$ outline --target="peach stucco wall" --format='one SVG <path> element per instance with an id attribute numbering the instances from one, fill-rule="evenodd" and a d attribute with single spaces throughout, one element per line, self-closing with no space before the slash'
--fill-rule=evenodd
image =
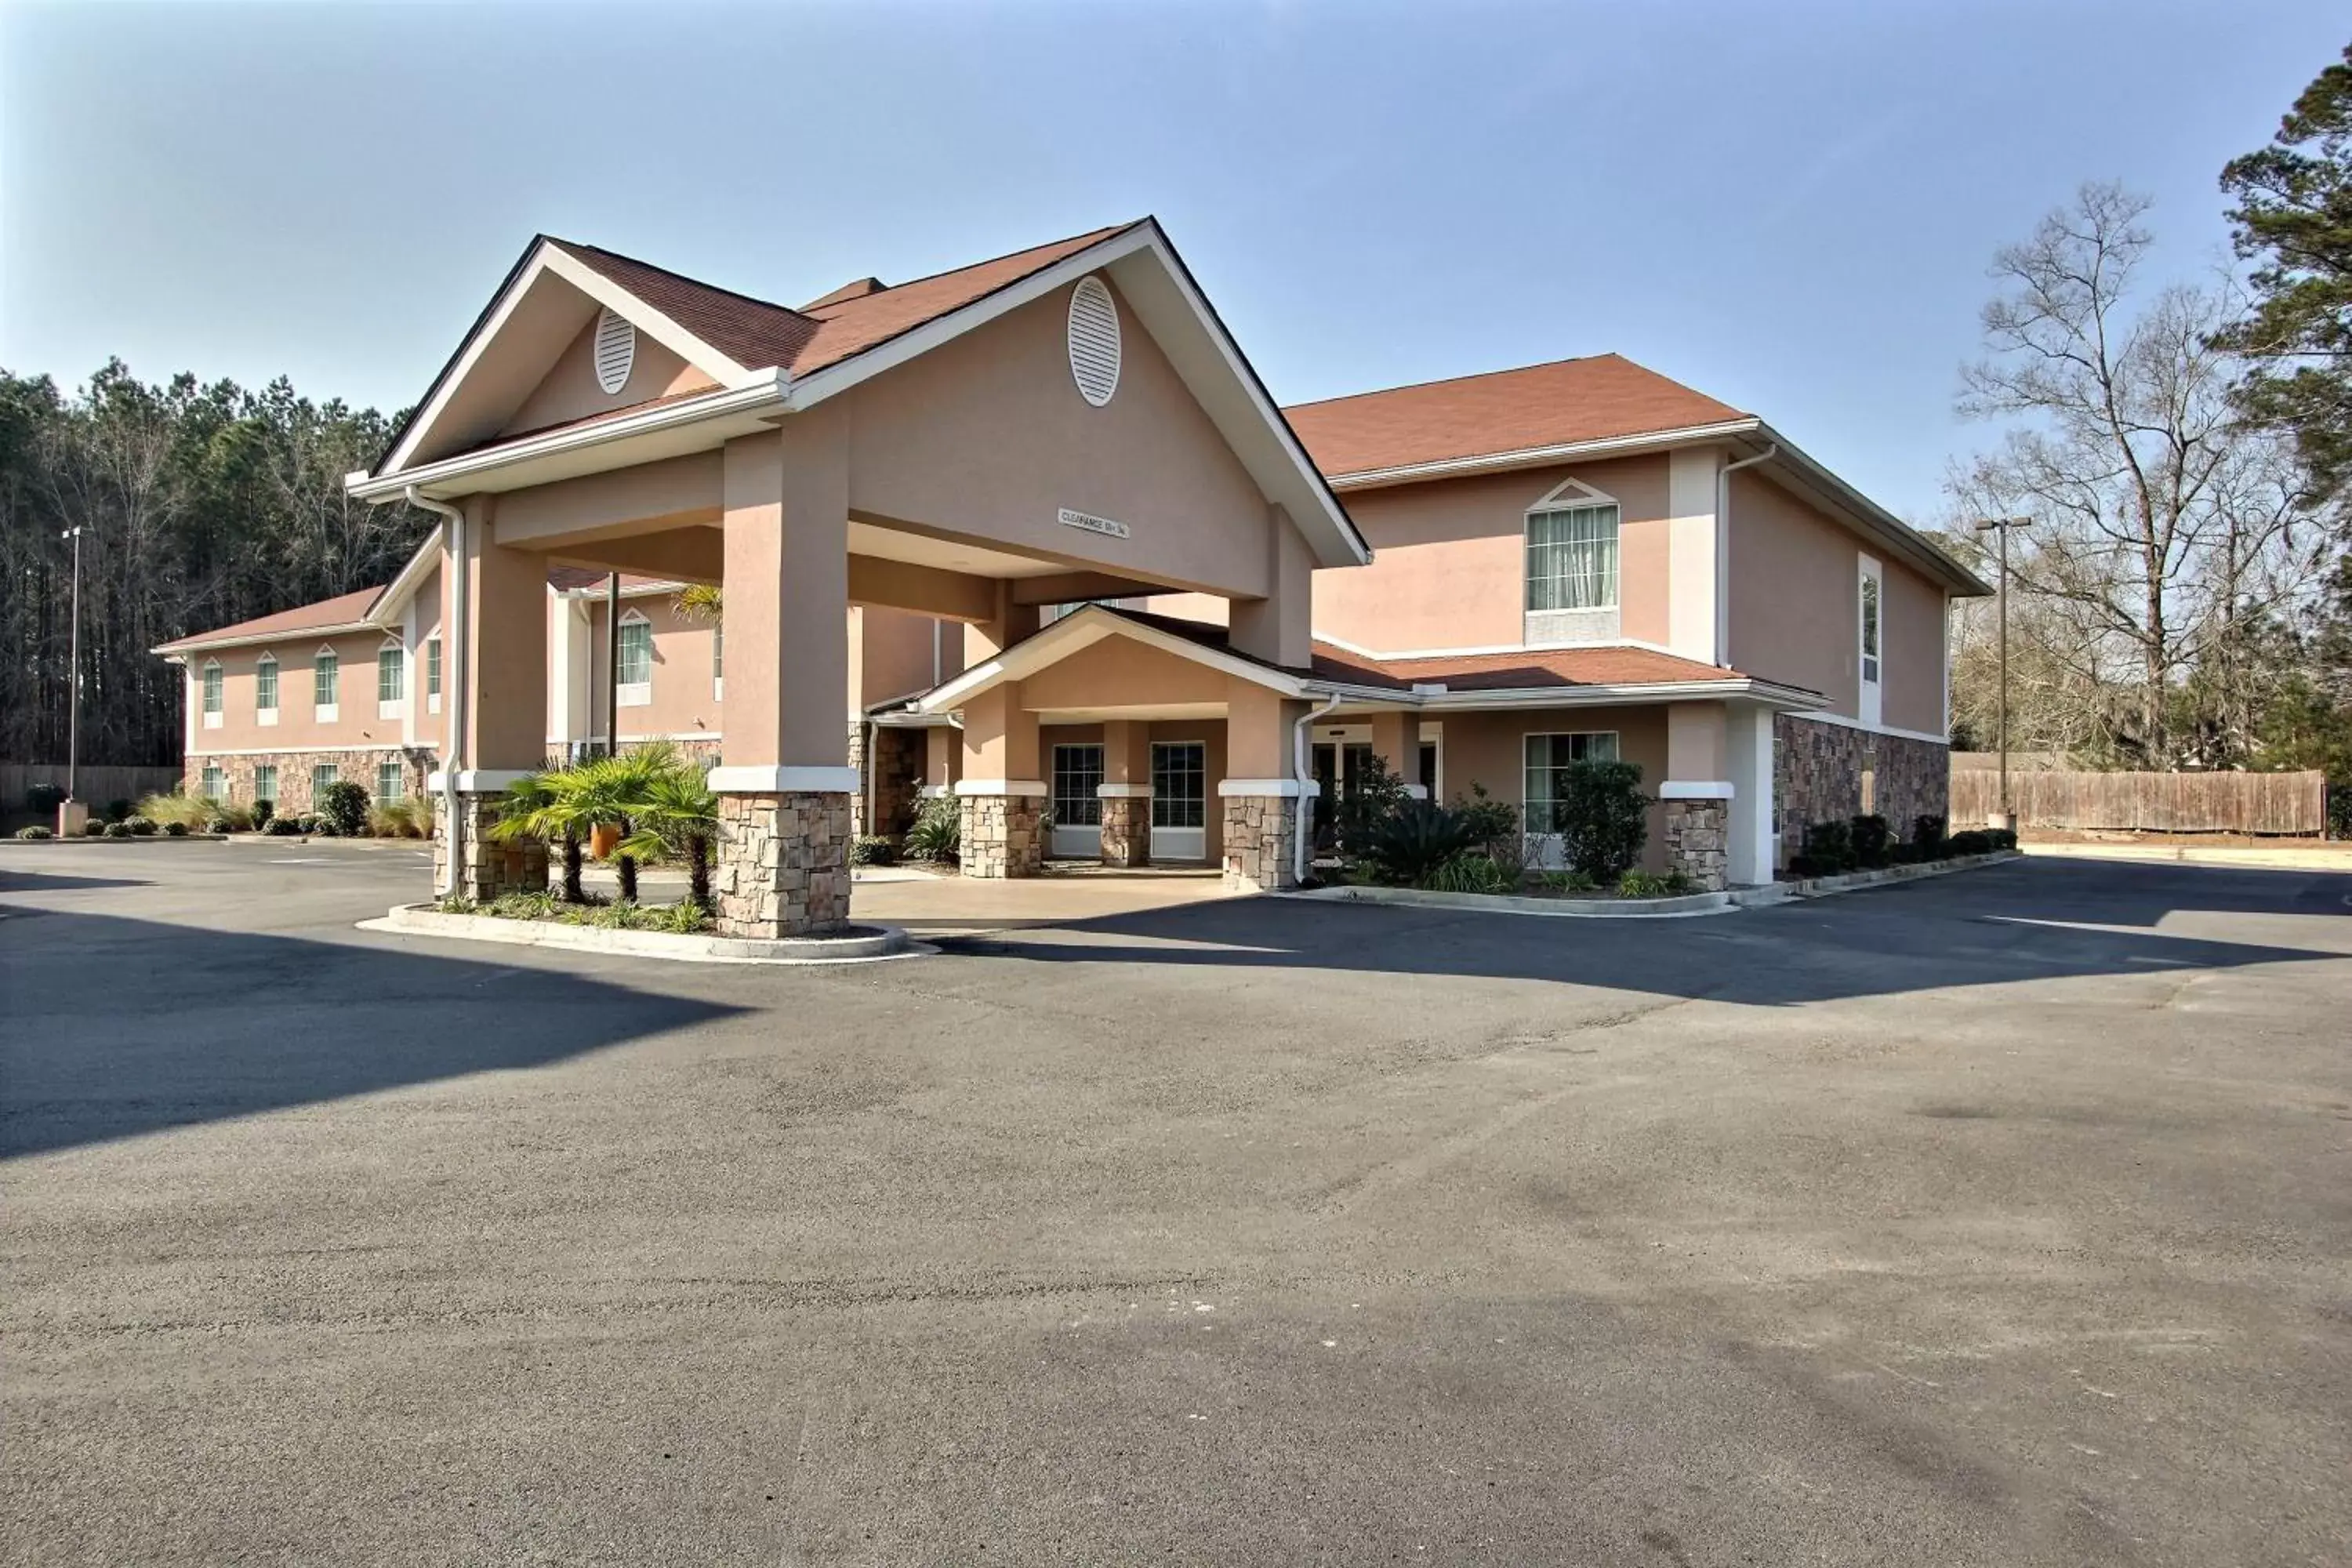
<path id="1" fill-rule="evenodd" d="M 1527 510 L 1571 477 L 1616 499 L 1621 508 L 1620 578 L 1621 636 L 1664 644 L 1667 639 L 1668 464 L 1664 456 L 1652 456 L 1352 491 L 1342 498 L 1376 556 L 1369 567 L 1318 570 L 1314 582 L 1316 630 L 1380 652 L 1521 644 L 1525 612 L 1525 518 Z"/>
<path id="2" fill-rule="evenodd" d="M 1114 572 L 1226 593 L 1263 595 L 1268 584 L 1270 509 L 1265 497 L 1131 310 L 1120 304 L 1123 357 L 1118 392 L 1104 408 L 1089 406 L 1073 382 L 1066 353 L 1067 290 L 1059 290 L 871 380 L 849 393 L 852 511 L 878 521 L 901 521 L 1003 542 Z M 1063 525 L 1056 515 L 1064 507 L 1125 523 L 1131 537 L 1117 540 Z"/>
<path id="3" fill-rule="evenodd" d="M 1534 710 L 1486 713 L 1448 713 L 1440 722 L 1441 788 L 1447 800 L 1469 796 L 1474 784 L 1483 785 L 1492 796 L 1517 805 L 1524 800 L 1525 737 L 1530 733 L 1616 731 L 1620 758 L 1642 766 L 1643 793 L 1653 795 L 1667 776 L 1668 735 L 1664 706 Z M 1642 861 L 1644 868 L 1663 871 L 1662 809 L 1654 804 L 1649 813 L 1650 837 Z"/>
<path id="4" fill-rule="evenodd" d="M 679 615 L 669 594 L 626 596 L 621 601 L 624 624 L 632 613 L 643 614 L 654 630 L 649 703 L 617 709 L 618 728 L 622 739 L 653 736 L 689 737 L 721 734 L 721 705 L 712 679 L 713 630 Z M 591 711 L 586 732 L 601 735 L 609 668 L 606 605 L 600 595 L 587 600 Z"/>
<path id="5" fill-rule="evenodd" d="M 1079 711 L 1128 707 L 1163 707 L 1180 704 L 1223 704 L 1228 698 L 1227 676 L 1200 664 L 1122 636 L 1109 636 L 1029 677 L 1021 683 L 1023 704 L 1034 710 Z"/>
<path id="6" fill-rule="evenodd" d="M 401 744 L 404 741 L 403 720 L 379 717 L 377 654 L 386 636 L 373 631 L 330 637 L 295 633 L 276 644 L 192 653 L 187 661 L 196 686 L 191 710 L 190 751 L 320 750 Z M 330 724 L 318 721 L 313 700 L 315 656 L 327 646 L 339 654 L 337 720 Z M 259 721 L 256 706 L 258 666 L 264 654 L 274 654 L 278 663 L 278 721 L 267 727 Z M 219 728 L 204 727 L 201 711 L 201 672 L 207 659 L 218 660 L 223 671 L 223 705 Z M 409 700 L 422 713 L 421 662 L 407 688 Z M 433 743 L 429 734 L 418 743 Z"/>
<path id="7" fill-rule="evenodd" d="M 1753 675 L 1822 692 L 1832 713 L 1858 718 L 1859 562 L 1867 553 L 1883 567 L 1881 721 L 1889 727 L 1943 734 L 1943 595 L 1940 587 L 1884 549 L 1876 548 L 1778 486 L 1744 472 L 1731 477 L 1729 657 L 1733 666 Z"/>
<path id="8" fill-rule="evenodd" d="M 500 435 L 520 434 L 639 404 L 674 393 L 713 387 L 718 384 L 642 331 L 637 333 L 630 375 L 617 393 L 605 394 L 594 375 L 593 340 L 597 321 L 593 316 L 575 335 L 546 374 L 501 428 Z"/>

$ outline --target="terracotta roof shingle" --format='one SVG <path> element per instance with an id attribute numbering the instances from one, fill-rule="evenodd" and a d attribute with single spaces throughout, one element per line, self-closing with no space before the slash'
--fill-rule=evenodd
<path id="1" fill-rule="evenodd" d="M 266 637 L 279 633 L 291 634 L 359 623 L 384 588 L 378 585 L 190 636 L 159 646 L 157 652 L 177 651 L 224 642 Z"/>
<path id="2" fill-rule="evenodd" d="M 1356 473 L 1698 426 L 1747 417 L 1740 411 L 1611 353 L 1596 356 L 1379 391 L 1289 407 L 1284 413 L 1318 468 L 1335 479 Z"/>

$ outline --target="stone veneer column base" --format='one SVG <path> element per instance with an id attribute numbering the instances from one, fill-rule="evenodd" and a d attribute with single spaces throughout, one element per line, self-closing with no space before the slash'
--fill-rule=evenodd
<path id="1" fill-rule="evenodd" d="M 1295 797 L 1238 795 L 1223 796 L 1223 867 L 1224 886 L 1236 891 L 1265 892 L 1297 886 L 1296 867 L 1299 801 Z M 1308 830 L 1311 835 L 1313 802 L 1308 801 Z"/>
<path id="2" fill-rule="evenodd" d="M 1032 878 L 1041 874 L 1044 858 L 1043 798 L 1034 795 L 960 795 L 960 871 L 965 877 L 992 879 Z"/>
<path id="3" fill-rule="evenodd" d="M 722 793 L 719 797 L 719 831 L 713 880 L 718 930 L 721 935 L 769 939 L 826 932 L 847 922 L 852 885 L 848 857 L 852 833 L 852 795 L 846 792 Z"/>
<path id="4" fill-rule="evenodd" d="M 499 818 L 505 797 L 499 795 L 460 795 L 457 807 L 463 823 L 463 848 L 456 893 L 478 902 L 488 902 L 511 892 L 544 892 L 548 884 L 549 850 L 546 843 L 531 840 L 498 843 L 488 837 L 488 830 Z M 451 835 L 441 830 L 434 837 L 435 889 L 446 884 Z M 436 815 L 442 803 L 436 799 Z"/>
<path id="5" fill-rule="evenodd" d="M 1729 802 L 1723 799 L 1669 799 L 1663 802 L 1664 854 L 1669 872 L 1681 872 L 1699 891 L 1723 891 L 1727 885 Z"/>
<path id="6" fill-rule="evenodd" d="M 1149 796 L 1108 796 L 1100 799 L 1100 863 L 1107 868 L 1139 868 L 1149 864 L 1150 824 L 1152 802 Z"/>

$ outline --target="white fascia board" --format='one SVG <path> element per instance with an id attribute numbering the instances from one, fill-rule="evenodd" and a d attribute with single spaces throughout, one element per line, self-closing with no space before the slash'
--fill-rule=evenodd
<path id="1" fill-rule="evenodd" d="M 1750 416 L 1710 425 L 1610 437 L 1343 473 L 1329 478 L 1330 488 L 1342 491 L 1543 466 L 1575 459 L 1623 456 L 1752 434 L 1763 430 L 1762 421 Z"/>
<path id="2" fill-rule="evenodd" d="M 928 693 L 913 705 L 922 714 L 941 714 L 1003 680 L 1023 679 L 1112 635 L 1124 636 L 1164 652 L 1273 689 L 1285 697 L 1302 697 L 1311 689 L 1309 681 L 1131 620 L 1098 605 L 1087 605 Z"/>
<path id="3" fill-rule="evenodd" d="M 437 522 L 391 584 L 376 597 L 364 618 L 368 625 L 390 629 L 400 617 L 408 602 L 438 564 L 446 521 Z"/>
<path id="4" fill-rule="evenodd" d="M 387 478 L 403 470 L 454 396 L 537 279 L 551 272 L 593 300 L 626 319 L 682 358 L 712 374 L 723 386 L 733 387 L 753 379 L 753 373 L 711 347 L 663 314 L 541 237 L 527 264 L 518 272 L 466 343 L 425 406 L 411 420 L 406 436 L 382 466 Z"/>
<path id="5" fill-rule="evenodd" d="M 744 386 L 730 387 L 576 426 L 563 428 L 378 477 L 369 476 L 349 485 L 350 493 L 363 500 L 381 504 L 401 500 L 411 484 L 431 495 L 436 488 L 517 464 L 690 425 L 707 419 L 782 405 L 789 378 L 779 370 Z M 710 445 L 717 446 L 720 438 L 714 434 Z"/>
<path id="6" fill-rule="evenodd" d="M 1243 361 L 1238 349 L 1175 257 L 1155 220 L 1147 219 L 961 308 L 793 384 L 785 405 L 792 413 L 804 410 L 1131 256 L 1150 255 L 1188 308 L 1192 324 L 1215 349 L 1234 384 L 1244 390 L 1257 414 L 1276 437 L 1312 506 L 1306 516 L 1294 516 L 1294 523 L 1318 521 L 1330 536 L 1316 552 L 1320 567 L 1369 563 L 1372 556 L 1281 414 Z"/>
<path id="7" fill-rule="evenodd" d="M 1805 710 L 1825 701 L 1820 695 L 1767 682 L 1740 679 L 1736 679 L 1606 684 L 1564 688 L 1522 688 L 1418 694 L 1413 701 L 1423 711 L 1594 706 L 1643 702 L 1745 699 L 1769 707 Z"/>

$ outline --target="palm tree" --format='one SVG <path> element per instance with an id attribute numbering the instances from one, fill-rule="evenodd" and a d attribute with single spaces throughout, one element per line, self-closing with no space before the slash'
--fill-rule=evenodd
<path id="1" fill-rule="evenodd" d="M 714 909 L 710 889 L 711 845 L 719 831 L 719 803 L 703 770 L 664 746 L 647 750 L 657 754 L 642 783 L 632 814 L 635 829 L 623 842 L 621 851 L 653 864 L 683 858 L 689 870 L 689 900 L 707 912 Z"/>
<path id="2" fill-rule="evenodd" d="M 702 623 L 718 623 L 723 620 L 723 594 L 719 586 L 698 584 L 686 585 L 678 590 L 673 600 L 673 607 L 683 618 Z"/>
<path id="3" fill-rule="evenodd" d="M 494 841 L 509 842 L 519 839 L 559 840 L 562 847 L 562 898 L 572 904 L 583 902 L 580 828 L 572 808 L 572 781 L 564 776 L 569 770 L 528 773 L 507 790 L 499 818 L 488 830 Z"/>
<path id="4" fill-rule="evenodd" d="M 564 897 L 571 901 L 585 900 L 578 878 L 578 843 L 599 827 L 612 826 L 627 835 L 635 809 L 646 796 L 652 779 L 675 763 L 675 753 L 666 744 L 616 756 L 599 756 L 565 768 L 528 775 L 510 790 L 509 802 L 491 834 L 501 841 L 526 837 L 565 842 Z M 623 901 L 635 902 L 637 897 L 636 858 L 621 851 L 614 856 Z"/>

